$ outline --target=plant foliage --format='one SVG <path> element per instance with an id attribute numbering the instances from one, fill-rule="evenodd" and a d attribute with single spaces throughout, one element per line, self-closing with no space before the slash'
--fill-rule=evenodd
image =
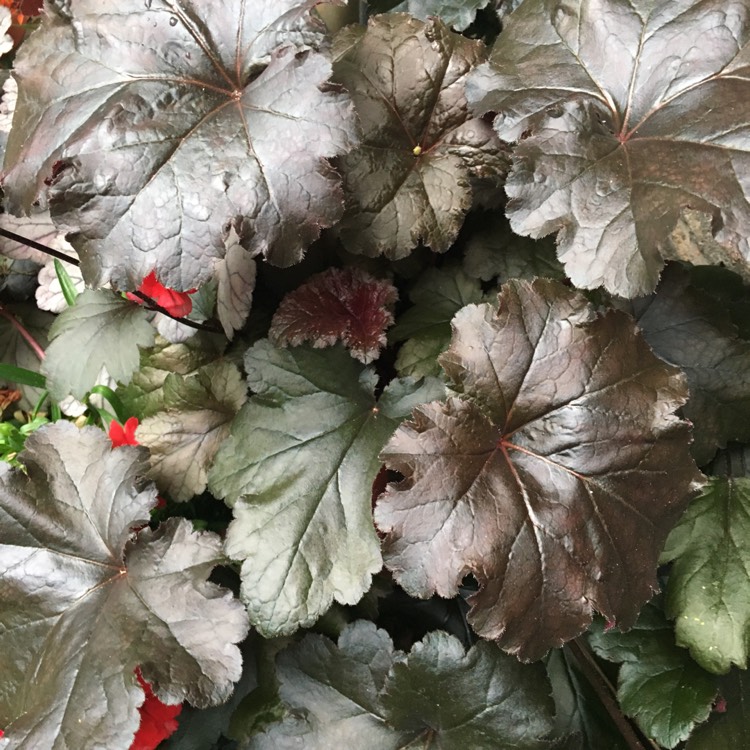
<path id="1" fill-rule="evenodd" d="M 591 750 L 750 750 L 748 659 L 750 643 L 750 245 L 750 0 L 116 0 L 0 1 L 0 188 L 0 749 L 5 750 L 258 750 L 292 748 Z"/>

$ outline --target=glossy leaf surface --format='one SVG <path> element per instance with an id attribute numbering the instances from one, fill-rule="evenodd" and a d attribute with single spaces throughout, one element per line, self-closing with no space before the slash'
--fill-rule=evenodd
<path id="1" fill-rule="evenodd" d="M 750 169 L 750 78 L 747 71 L 750 52 L 750 10 L 744 2 L 728 5 L 722 0 L 569 0 L 527 0 L 510 15 L 488 63 L 470 78 L 468 95 L 476 113 L 497 112 L 495 126 L 502 139 L 519 141 L 505 188 L 509 197 L 508 212 L 514 231 L 537 238 L 558 231 L 558 253 L 573 284 L 584 289 L 602 285 L 615 294 L 630 297 L 652 292 L 664 263 L 662 251 L 684 208 L 701 211 L 712 217 L 731 264 L 736 255 L 749 259 L 750 211 L 744 177 Z"/>
<path id="2" fill-rule="evenodd" d="M 594 609 L 625 625 L 634 623 L 638 610 L 656 591 L 656 561 L 665 539 L 698 484 L 700 475 L 688 453 L 689 427 L 672 414 L 686 399 L 685 379 L 676 369 L 657 360 L 625 314 L 612 311 L 598 317 L 581 296 L 550 280 L 505 284 L 496 309 L 488 304 L 467 306 L 454 317 L 452 344 L 439 360 L 459 397 L 416 407 L 411 421 L 401 426 L 381 454 L 388 467 L 405 475 L 403 482 L 390 485 L 375 509 L 376 524 L 385 533 L 384 556 L 397 581 L 413 596 L 454 596 L 463 577 L 470 571 L 480 584 L 469 618 L 475 631 L 523 659 L 534 659 L 587 629 Z"/>
<path id="3" fill-rule="evenodd" d="M 139 725 L 138 708 L 144 698 L 133 671 L 138 666 L 161 700 L 175 704 L 187 699 L 199 706 L 220 703 L 228 697 L 241 671 L 239 650 L 233 645 L 246 636 L 248 620 L 242 607 L 227 590 L 207 581 L 212 569 L 223 560 L 218 535 L 193 532 L 189 522 L 174 519 L 154 530 L 132 531 L 146 523 L 157 496 L 152 488 L 142 489 L 143 451 L 132 447 L 114 448 L 101 430 L 61 422 L 41 428 L 27 439 L 25 451 L 19 456 L 29 475 L 0 464 L 0 571 L 5 599 L 0 618 L 0 648 L 6 657 L 0 680 L 0 721 L 15 750 L 64 750 L 68 748 L 127 750 Z M 80 720 L 84 706 L 87 721 Z"/>

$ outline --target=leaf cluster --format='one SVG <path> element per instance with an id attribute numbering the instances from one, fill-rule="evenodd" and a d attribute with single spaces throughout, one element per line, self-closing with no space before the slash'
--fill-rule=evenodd
<path id="1" fill-rule="evenodd" d="M 9 57 L 0 111 L 2 209 L 0 219 L 0 521 L 0 746 L 5 750 L 128 750 L 145 719 L 143 678 L 159 701 L 182 708 L 179 730 L 160 747 L 249 750 L 334 747 L 553 750 L 748 748 L 750 628 L 750 200 L 750 5 L 744 0 L 385 0 L 371 3 L 307 0 L 46 0 L 43 13 Z M 109 440 L 127 420 L 127 446 Z"/>

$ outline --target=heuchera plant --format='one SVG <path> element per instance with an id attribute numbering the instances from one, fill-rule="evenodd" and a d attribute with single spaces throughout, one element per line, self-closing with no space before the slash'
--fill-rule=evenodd
<path id="1" fill-rule="evenodd" d="M 0 276 L 0 747 L 4 750 L 276 750 L 283 748 L 598 750 L 750 748 L 750 453 L 750 0 L 375 0 L 49 0 L 1 4 L 2 41 Z"/>

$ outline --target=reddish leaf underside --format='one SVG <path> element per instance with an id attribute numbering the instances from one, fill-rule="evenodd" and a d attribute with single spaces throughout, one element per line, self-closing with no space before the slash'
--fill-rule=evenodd
<path id="1" fill-rule="evenodd" d="M 331 346 L 339 339 L 349 349 L 354 357 L 366 364 L 377 358 L 381 349 L 386 343 L 385 331 L 394 321 L 392 308 L 398 297 L 397 290 L 390 282 L 378 279 L 357 268 L 331 268 L 314 276 L 284 298 L 273 318 L 269 334 L 276 345 L 298 345 L 308 340 L 316 349 Z"/>
<path id="2" fill-rule="evenodd" d="M 387 535 L 384 547 L 385 562 L 408 593 L 421 597 L 456 595 L 462 579 L 471 572 L 481 587 L 471 599 L 470 621 L 477 632 L 525 660 L 532 660 L 586 630 L 595 609 L 625 628 L 633 625 L 639 609 L 655 592 L 657 557 L 667 536 L 701 479 L 689 453 L 689 425 L 672 414 L 688 397 L 683 374 L 655 357 L 628 316 L 616 311 L 597 317 L 584 298 L 556 282 L 539 279 L 533 282 L 512 281 L 502 288 L 499 311 L 489 304 L 467 306 L 454 318 L 451 348 L 439 359 L 459 397 L 416 407 L 412 421 L 401 425 L 381 455 L 387 466 L 406 477 L 400 484 L 390 484 L 375 510 L 376 523 Z"/>

